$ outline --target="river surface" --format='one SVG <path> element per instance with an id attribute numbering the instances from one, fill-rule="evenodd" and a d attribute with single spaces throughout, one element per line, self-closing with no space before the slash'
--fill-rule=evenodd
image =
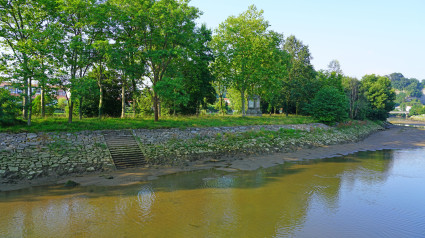
<path id="1" fill-rule="evenodd" d="M 280 166 L 255 171 L 230 173 L 217 170 L 208 170 L 168 175 L 152 181 L 130 186 L 112 187 L 89 187 L 65 188 L 61 186 L 38 187 L 24 190 L 9 192 L 0 192 L 0 237 L 425 237 L 425 149 L 363 152 L 348 156 L 328 159 L 286 163 Z"/>

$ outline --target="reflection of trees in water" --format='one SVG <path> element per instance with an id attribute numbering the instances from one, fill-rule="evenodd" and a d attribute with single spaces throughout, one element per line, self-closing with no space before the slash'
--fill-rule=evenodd
<path id="1" fill-rule="evenodd" d="M 357 182 L 373 184 L 386 182 L 393 164 L 393 151 L 377 151 L 330 159 L 309 161 L 298 163 L 287 163 L 281 166 L 246 172 L 229 173 L 213 170 L 201 171 L 165 176 L 157 180 L 121 191 L 115 191 L 111 195 L 99 193 L 97 197 L 66 196 L 53 201 L 45 200 L 5 209 L 5 219 L 12 221 L 10 227 L 18 236 L 29 227 L 36 225 L 45 232 L 33 234 L 54 234 L 59 228 L 63 233 L 71 234 L 78 230 L 107 232 L 130 232 L 125 234 L 156 236 L 236 236 L 255 237 L 290 236 L 303 227 L 311 208 L 317 205 L 332 213 L 338 208 L 342 186 L 353 185 Z"/>
<path id="2" fill-rule="evenodd" d="M 346 156 L 347 159 L 351 159 L 355 161 L 361 161 L 358 166 L 351 169 L 347 169 L 341 176 L 343 178 L 344 184 L 346 184 L 348 188 L 353 188 L 357 181 L 367 184 L 372 185 L 377 184 L 381 184 L 386 182 L 394 165 L 394 151 L 390 150 L 381 150 L 383 151 L 367 152 L 361 152 L 354 155 Z"/>
<path id="3" fill-rule="evenodd" d="M 151 184 L 146 184 L 142 186 L 137 195 L 137 199 L 139 207 L 140 216 L 142 217 L 146 217 L 150 215 L 151 211 L 151 209 L 155 201 L 156 196 Z"/>
<path id="4" fill-rule="evenodd" d="M 302 228 L 312 203 L 322 206 L 332 213 L 338 209 L 342 183 L 351 180 L 366 179 L 371 182 L 383 182 L 387 177 L 387 173 L 391 166 L 392 161 L 391 152 L 380 152 L 362 153 L 358 155 L 321 160 L 313 160 L 299 163 L 287 164 L 266 169 L 229 174 L 224 172 L 214 170 L 167 176 L 162 179 L 154 181 L 152 186 L 158 191 L 164 191 L 163 197 L 170 192 L 178 193 L 185 191 L 197 197 L 196 201 L 187 197 L 178 205 L 184 207 L 189 214 L 191 210 L 200 212 L 199 221 L 195 222 L 185 217 L 177 217 L 179 208 L 170 208 L 176 210 L 169 213 L 171 220 L 180 219 L 177 223 L 183 226 L 187 223 L 191 224 L 202 234 L 250 236 L 254 234 L 262 234 L 260 236 L 289 235 Z"/>

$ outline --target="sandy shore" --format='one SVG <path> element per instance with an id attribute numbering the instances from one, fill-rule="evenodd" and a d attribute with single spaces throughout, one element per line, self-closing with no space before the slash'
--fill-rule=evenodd
<path id="1" fill-rule="evenodd" d="M 285 161 L 293 161 L 334 157 L 355 153 L 361 151 L 373 151 L 387 149 L 407 149 L 412 148 L 425 147 L 425 129 L 396 126 L 387 130 L 378 132 L 373 134 L 364 140 L 356 143 L 349 143 L 309 149 L 300 149 L 294 152 L 288 153 L 278 153 L 267 155 L 261 155 L 232 158 L 227 158 L 220 160 L 202 160 L 190 163 L 187 167 L 163 167 L 140 168 L 123 170 L 106 173 L 102 173 L 79 176 L 73 176 L 58 178 L 47 177 L 28 181 L 21 181 L 15 184 L 10 184 L 0 183 L 0 190 L 3 191 L 17 190 L 34 186 L 62 184 L 69 180 L 72 180 L 84 186 L 125 186 L 156 179 L 158 176 L 180 172 L 214 168 L 230 172 L 241 170 L 255 170 L 261 167 L 266 168 L 285 163 Z"/>

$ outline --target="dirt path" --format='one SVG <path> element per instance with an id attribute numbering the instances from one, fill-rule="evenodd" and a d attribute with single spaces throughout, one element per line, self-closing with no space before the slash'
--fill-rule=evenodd
<path id="1" fill-rule="evenodd" d="M 58 184 L 64 183 L 70 179 L 84 186 L 125 186 L 135 184 L 144 181 L 156 179 L 158 176 L 180 172 L 214 168 L 226 171 L 251 170 L 255 170 L 261 167 L 267 168 L 278 164 L 282 164 L 286 161 L 293 161 L 311 159 L 316 159 L 341 156 L 361 151 L 372 151 L 386 149 L 407 149 L 412 148 L 425 147 L 425 129 L 395 126 L 397 127 L 375 133 L 364 140 L 356 143 L 351 143 L 321 147 L 310 149 L 301 149 L 297 151 L 289 153 L 278 153 L 269 155 L 251 156 L 225 159 L 218 161 L 212 161 L 204 160 L 193 162 L 187 166 L 179 168 L 170 167 L 141 168 L 118 171 L 107 173 L 92 174 L 83 176 L 72 176 L 64 178 L 45 178 L 28 181 L 22 181 L 16 184 L 0 184 L 0 191 L 17 190 L 34 186 Z"/>

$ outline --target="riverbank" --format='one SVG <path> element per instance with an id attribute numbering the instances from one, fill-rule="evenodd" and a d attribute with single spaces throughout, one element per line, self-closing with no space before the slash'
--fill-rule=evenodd
<path id="1" fill-rule="evenodd" d="M 388 118 L 388 121 L 393 124 L 399 125 L 414 126 L 421 126 L 425 127 L 425 120 L 414 120 L 414 117 L 408 119 L 392 117 L 393 118 Z"/>
<path id="2" fill-rule="evenodd" d="M 3 183 L 6 181 L 1 181 L 0 190 L 4 191 L 21 189 L 33 186 L 64 183 L 70 179 L 84 186 L 123 186 L 154 179 L 162 175 L 180 172 L 214 168 L 227 171 L 250 170 L 254 170 L 263 167 L 269 167 L 289 161 L 309 159 L 316 159 L 339 156 L 360 151 L 390 149 L 402 149 L 420 147 L 425 146 L 425 130 L 405 127 L 395 127 L 388 130 L 377 132 L 363 140 L 359 140 L 365 138 L 349 138 L 350 132 L 343 133 L 339 132 L 341 138 L 345 137 L 346 142 L 351 141 L 349 143 L 329 145 L 338 142 L 328 140 L 328 144 L 317 145 L 307 144 L 297 144 L 298 147 L 291 149 L 293 151 L 265 153 L 251 155 L 245 154 L 225 155 L 220 157 L 212 158 L 207 156 L 191 161 L 186 161 L 182 164 L 174 166 L 166 165 L 150 165 L 146 168 L 129 169 L 120 171 L 95 172 L 88 174 L 79 174 L 67 176 L 52 176 L 43 177 L 30 180 L 19 180 L 12 183 Z M 309 136 L 314 139 L 314 134 L 319 134 L 314 132 L 304 133 Z M 345 130 L 352 130 L 351 133 L 354 133 L 353 127 L 349 127 Z M 323 131 L 317 130 L 323 135 Z M 331 139 L 335 139 L 335 133 Z"/>

